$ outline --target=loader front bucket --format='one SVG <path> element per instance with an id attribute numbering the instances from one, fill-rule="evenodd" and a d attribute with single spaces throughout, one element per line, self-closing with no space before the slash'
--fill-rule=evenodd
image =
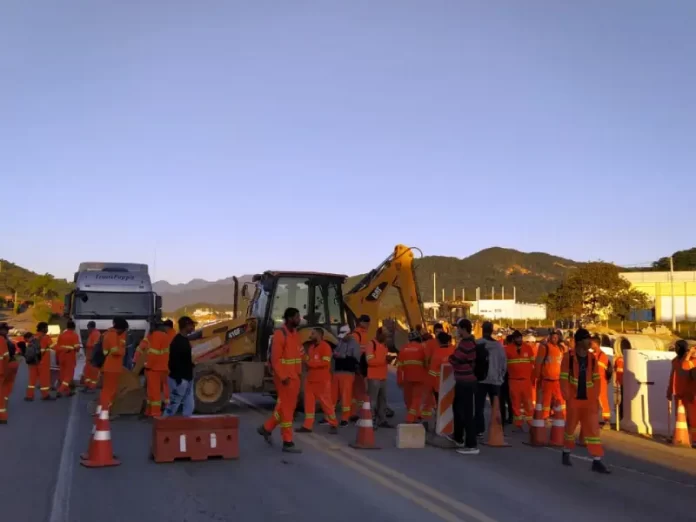
<path id="1" fill-rule="evenodd" d="M 146 389 L 141 382 L 141 378 L 139 374 L 139 368 L 135 368 L 131 371 L 126 371 L 122 373 L 119 379 L 119 385 L 117 393 L 112 406 L 111 412 L 116 415 L 136 415 L 143 412 L 146 398 Z"/>

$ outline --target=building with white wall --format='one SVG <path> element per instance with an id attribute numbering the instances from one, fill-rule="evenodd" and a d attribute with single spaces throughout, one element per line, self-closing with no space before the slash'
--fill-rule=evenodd
<path id="1" fill-rule="evenodd" d="M 696 321 L 696 271 L 676 271 L 672 273 L 665 271 L 659 272 L 629 272 L 620 274 L 624 279 L 628 280 L 633 288 L 647 294 L 655 310 L 654 320 L 658 322 L 669 322 L 672 318 L 672 303 L 674 302 L 675 317 L 676 321 Z"/>
<path id="2" fill-rule="evenodd" d="M 514 299 L 497 299 L 491 300 L 481 299 L 483 300 L 472 301 L 471 314 L 494 320 L 497 319 L 505 319 L 516 320 L 520 319 L 537 320 L 545 320 L 547 317 L 546 305 L 529 303 L 519 303 Z"/>

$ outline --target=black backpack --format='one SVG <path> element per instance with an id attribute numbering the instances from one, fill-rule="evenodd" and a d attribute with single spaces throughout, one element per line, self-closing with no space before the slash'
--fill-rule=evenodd
<path id="1" fill-rule="evenodd" d="M 26 364 L 30 365 L 34 365 L 38 364 L 41 359 L 41 348 L 40 337 L 35 336 L 26 344 L 25 359 Z"/>
<path id="2" fill-rule="evenodd" d="M 103 348 L 103 334 L 101 334 L 99 340 L 95 344 L 93 348 L 91 360 L 91 365 L 97 368 L 102 368 L 104 364 L 105 360 L 105 356 Z"/>
<path id="3" fill-rule="evenodd" d="M 486 345 L 485 341 L 481 342 L 476 342 L 476 356 L 474 368 L 474 374 L 478 382 L 486 379 L 488 374 L 489 368 L 489 354 Z"/>

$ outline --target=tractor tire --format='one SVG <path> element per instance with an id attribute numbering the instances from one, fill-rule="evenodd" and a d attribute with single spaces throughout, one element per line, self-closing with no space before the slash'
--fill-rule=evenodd
<path id="1" fill-rule="evenodd" d="M 220 412 L 228 406 L 232 395 L 232 383 L 227 380 L 224 376 L 213 368 L 207 368 L 194 373 L 194 384 L 195 412 L 202 414 L 214 414 Z"/>

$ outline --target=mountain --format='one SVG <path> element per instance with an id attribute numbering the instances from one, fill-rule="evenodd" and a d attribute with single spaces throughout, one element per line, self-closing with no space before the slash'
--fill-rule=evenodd
<path id="1" fill-rule="evenodd" d="M 25 299 L 30 299 L 37 296 L 48 299 L 58 299 L 62 300 L 64 294 L 68 293 L 72 286 L 67 280 L 54 278 L 51 274 L 39 274 L 3 259 L 0 259 L 0 300 L 13 295 L 16 290 L 20 300 Z"/>
<path id="2" fill-rule="evenodd" d="M 696 248 L 693 248 L 676 252 L 672 255 L 674 268 L 675 271 L 692 271 L 696 270 Z M 664 257 L 653 263 L 653 269 L 663 271 L 670 270 L 670 257 Z"/>
<path id="3" fill-rule="evenodd" d="M 556 288 L 570 268 L 581 263 L 539 252 L 526 253 L 511 249 L 493 247 L 464 258 L 437 256 L 427 256 L 415 262 L 416 276 L 424 302 L 432 300 L 432 285 L 433 273 L 437 273 L 437 299 L 441 300 L 441 289 L 445 288 L 445 298 L 450 299 L 455 288 L 457 298 L 461 298 L 461 290 L 465 289 L 467 299 L 475 299 L 475 288 L 481 287 L 481 298 L 489 297 L 491 287 L 495 287 L 496 297 L 500 297 L 501 287 L 505 286 L 506 297 L 511 297 L 515 286 L 518 301 L 539 302 L 543 296 Z M 156 282 L 157 291 L 163 296 L 164 310 L 171 311 L 194 303 L 231 304 L 233 297 L 233 286 L 230 277 L 216 282 L 209 282 L 198 279 L 182 285 L 171 285 L 165 281 Z M 386 295 L 384 307 L 399 307 L 399 298 L 394 290 Z M 351 289 L 364 274 L 348 278 L 345 289 Z M 241 276 L 240 283 L 252 280 L 250 276 Z"/>

